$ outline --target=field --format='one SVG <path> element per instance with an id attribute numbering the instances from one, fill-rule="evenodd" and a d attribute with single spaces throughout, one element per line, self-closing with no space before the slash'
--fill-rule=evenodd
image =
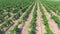
<path id="1" fill-rule="evenodd" d="M 0 0 L 0 34 L 60 34 L 60 1 L 58 0 Z"/>

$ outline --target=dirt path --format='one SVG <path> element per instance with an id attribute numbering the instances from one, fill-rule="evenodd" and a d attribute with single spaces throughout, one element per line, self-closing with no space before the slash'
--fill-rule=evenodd
<path id="1" fill-rule="evenodd" d="M 27 19 L 27 21 L 26 21 L 22 31 L 21 34 L 28 34 L 29 26 L 30 23 L 33 16 L 32 16 L 35 6 L 35 4 L 30 14 L 29 13 L 29 17 Z"/>
<path id="2" fill-rule="evenodd" d="M 44 24 L 43 24 L 41 15 L 39 7 L 39 3 L 37 3 L 38 8 L 37 13 L 37 19 L 36 23 L 37 25 L 36 30 L 37 28 L 36 34 L 44 34 L 46 32 Z"/>
<path id="3" fill-rule="evenodd" d="M 45 6 L 44 8 L 42 4 L 41 4 L 44 10 L 44 12 L 48 20 L 48 23 L 50 28 L 54 34 L 60 34 L 60 30 L 58 28 L 57 24 L 51 19 L 51 15 L 46 11 Z"/>

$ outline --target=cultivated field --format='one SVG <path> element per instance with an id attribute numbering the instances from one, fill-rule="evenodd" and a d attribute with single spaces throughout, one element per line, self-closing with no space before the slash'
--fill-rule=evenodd
<path id="1" fill-rule="evenodd" d="M 60 34 L 60 1 L 58 0 L 59 1 L 53 0 L 0 0 L 0 34 Z"/>

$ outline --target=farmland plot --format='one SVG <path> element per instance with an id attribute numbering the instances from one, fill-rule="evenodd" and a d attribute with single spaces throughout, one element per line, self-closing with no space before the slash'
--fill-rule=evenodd
<path id="1" fill-rule="evenodd" d="M 57 0 L 0 0 L 0 34 L 60 34 L 60 1 L 59 0 L 55 1 Z"/>

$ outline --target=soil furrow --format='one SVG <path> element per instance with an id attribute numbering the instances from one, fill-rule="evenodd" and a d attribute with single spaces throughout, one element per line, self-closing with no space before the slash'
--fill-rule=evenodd
<path id="1" fill-rule="evenodd" d="M 37 28 L 36 34 L 44 34 L 46 32 L 45 27 L 43 23 L 40 11 L 39 7 L 39 3 L 36 4 L 38 4 L 37 7 L 38 5 L 37 15 L 37 19 L 36 23 L 37 25 L 36 30 Z"/>
<path id="2" fill-rule="evenodd" d="M 34 6 L 30 14 L 29 13 L 29 17 L 28 17 L 26 22 L 25 20 L 25 24 L 22 30 L 21 34 L 28 34 L 29 25 L 31 21 L 33 12 L 35 7 L 36 6 Z"/>
<path id="3" fill-rule="evenodd" d="M 51 19 L 51 15 L 50 15 L 42 4 L 41 4 L 44 10 L 44 12 L 48 20 L 48 23 L 50 28 L 54 34 L 60 34 L 59 28 L 58 27 L 56 23 L 54 23 L 56 22 Z"/>

